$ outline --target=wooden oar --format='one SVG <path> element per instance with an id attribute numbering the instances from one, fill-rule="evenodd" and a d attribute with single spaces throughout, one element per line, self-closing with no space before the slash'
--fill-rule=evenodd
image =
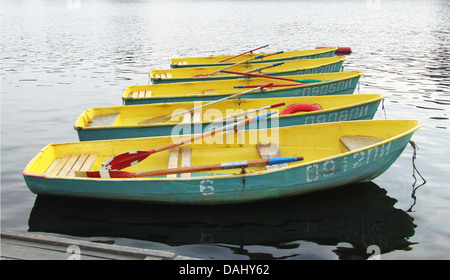
<path id="1" fill-rule="evenodd" d="M 270 45 L 267 45 L 269 44 L 262 46 L 258 48 L 256 48 L 252 50 L 236 55 L 232 57 L 230 57 L 226 59 L 220 61 L 217 63 L 221 63 L 232 59 L 246 54 L 249 53 L 254 53 L 252 52 L 266 47 Z"/>
<path id="2" fill-rule="evenodd" d="M 283 103 L 279 103 L 262 107 L 255 109 L 249 110 L 231 115 L 216 119 L 213 120 L 214 122 L 227 119 L 241 116 L 246 115 L 257 112 L 262 110 L 274 108 L 285 105 L 285 102 L 281 102 Z"/>
<path id="3" fill-rule="evenodd" d="M 255 74 L 240 72 L 233 71 L 221 70 L 221 72 L 239 75 L 243 75 L 248 76 L 266 78 L 271 79 L 275 79 L 289 81 L 304 83 L 310 83 L 323 82 L 322 80 L 310 79 L 302 79 L 304 80 L 296 79 L 292 79 L 275 76 L 271 76 L 258 74 Z"/>
<path id="4" fill-rule="evenodd" d="M 241 121 L 229 124 L 211 131 L 198 135 L 194 135 L 173 143 L 157 148 L 147 151 L 132 151 L 123 153 L 118 155 L 111 158 L 107 161 L 102 164 L 102 168 L 105 170 L 119 169 L 119 170 L 136 164 L 140 162 L 152 154 L 191 142 L 200 139 L 211 136 L 226 130 L 233 129 L 236 127 L 249 124 L 271 116 L 272 115 L 276 114 L 276 112 L 269 112 L 269 113 L 257 116 Z"/>
<path id="5" fill-rule="evenodd" d="M 266 57 L 282 53 L 284 52 L 282 51 L 278 52 L 277 52 L 265 55 L 259 55 L 255 57 L 244 60 L 228 66 L 211 72 L 206 74 L 199 74 L 192 77 L 206 77 L 214 74 L 223 70 L 228 69 L 241 64 L 247 63 L 250 61 Z"/>
<path id="6" fill-rule="evenodd" d="M 284 64 L 284 62 L 278 62 L 280 63 L 275 63 L 271 65 L 267 65 L 253 69 L 243 72 L 245 73 L 250 73 L 260 71 L 264 69 L 270 68 Z"/>
<path id="7" fill-rule="evenodd" d="M 303 160 L 303 157 L 281 157 L 279 158 L 274 158 L 251 160 L 233 162 L 213 164 L 177 168 L 173 168 L 157 170 L 137 172 L 130 172 L 115 170 L 87 171 L 89 172 L 81 171 L 75 171 L 75 176 L 78 177 L 103 178 L 125 178 L 146 177 L 163 175 L 187 173 L 210 171 L 217 170 L 232 169 L 271 165 L 293 162 Z"/>
<path id="8" fill-rule="evenodd" d="M 180 112 L 176 114 L 153 117 L 138 123 L 139 125 L 152 124 L 159 123 L 163 123 L 174 117 L 186 114 L 204 107 L 219 103 L 220 102 L 242 96 L 243 95 L 266 87 L 270 87 L 273 83 L 269 83 L 269 84 L 262 85 L 252 89 L 243 92 L 237 93 L 221 99 L 213 101 L 203 105 L 195 107 L 191 109 Z"/>

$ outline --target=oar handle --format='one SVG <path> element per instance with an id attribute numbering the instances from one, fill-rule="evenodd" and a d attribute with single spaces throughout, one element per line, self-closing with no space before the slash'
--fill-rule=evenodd
<path id="1" fill-rule="evenodd" d="M 270 45 L 268 44 L 263 46 L 262 46 L 251 50 L 240 54 L 236 55 L 232 57 L 227 58 L 223 60 L 219 61 L 219 63 L 221 63 L 232 59 L 246 54 L 248 53 L 252 53 L 252 52 L 266 47 Z"/>

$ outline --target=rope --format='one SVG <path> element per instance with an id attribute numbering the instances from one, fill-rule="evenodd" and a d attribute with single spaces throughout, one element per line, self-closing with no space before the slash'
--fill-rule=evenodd
<path id="1" fill-rule="evenodd" d="M 417 154 L 418 147 L 414 141 L 410 140 L 409 142 L 413 149 L 412 164 L 413 168 L 413 172 L 412 176 L 414 179 L 415 180 L 412 186 L 412 191 L 411 198 L 412 198 L 414 202 L 411 206 L 406 212 L 412 212 L 412 209 L 416 203 L 417 198 L 416 196 L 416 192 L 421 186 L 425 185 L 427 181 L 425 179 L 420 173 L 415 164 L 415 161 Z M 420 185 L 416 186 L 417 180 L 415 173 L 416 173 L 417 171 L 417 173 L 423 181 Z"/>

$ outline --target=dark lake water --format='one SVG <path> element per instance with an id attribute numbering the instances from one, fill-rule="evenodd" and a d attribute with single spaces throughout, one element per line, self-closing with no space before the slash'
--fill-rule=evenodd
<path id="1" fill-rule="evenodd" d="M 43 232 L 89 240 L 99 240 L 117 244 L 169 251 L 184 255 L 206 259 L 367 259 L 366 249 L 371 245 L 378 245 L 382 252 L 381 259 L 450 259 L 450 202 L 449 175 L 450 49 L 450 0 L 415 1 L 359 0 L 337 1 L 229 1 L 175 1 L 73 0 L 5 1 L 1 6 L 1 228 L 10 230 Z M 50 143 L 79 141 L 72 125 L 82 111 L 92 107 L 121 105 L 121 93 L 125 86 L 148 83 L 148 70 L 169 67 L 168 58 L 173 57 L 239 53 L 269 43 L 268 51 L 310 49 L 319 46 L 351 46 L 354 52 L 345 63 L 345 71 L 361 71 L 365 73 L 355 94 L 376 93 L 385 95 L 384 111 L 380 106 L 375 119 L 417 119 L 424 125 L 412 138 L 418 147 L 413 169 L 413 150 L 410 145 L 390 169 L 371 183 L 350 185 L 314 194 L 262 203 L 213 207 L 181 207 L 70 199 L 37 197 L 29 191 L 22 177 L 22 171 L 28 162 L 41 148 Z"/>

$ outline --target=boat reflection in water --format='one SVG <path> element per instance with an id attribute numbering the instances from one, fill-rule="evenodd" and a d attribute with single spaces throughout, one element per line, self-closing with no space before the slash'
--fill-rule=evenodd
<path id="1" fill-rule="evenodd" d="M 300 196 L 257 203 L 211 206 L 176 206 L 60 197 L 38 196 L 29 219 L 29 231 L 55 233 L 81 237 L 95 237 L 128 238 L 162 243 L 171 246 L 195 245 L 228 247 L 234 253 L 250 259 L 292 259 L 299 258 L 302 254 L 301 241 L 307 241 L 328 246 L 337 246 L 332 251 L 341 259 L 367 259 L 371 255 L 365 252 L 370 245 L 378 245 L 382 254 L 397 250 L 409 250 L 412 243 L 407 239 L 415 234 L 413 220 L 405 211 L 393 207 L 397 200 L 387 196 L 385 190 L 371 182 L 347 185 L 342 187 Z M 264 252 L 259 253 L 251 252 L 245 247 L 253 245 L 265 246 Z M 280 250 L 289 249 L 290 255 L 281 257 Z M 340 247 L 339 243 L 349 243 L 352 247 Z"/>

